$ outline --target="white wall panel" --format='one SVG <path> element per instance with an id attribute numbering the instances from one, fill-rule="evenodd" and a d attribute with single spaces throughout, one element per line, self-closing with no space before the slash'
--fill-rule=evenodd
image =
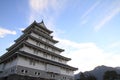
<path id="1" fill-rule="evenodd" d="M 60 73 L 60 67 L 48 64 L 47 65 L 47 71 L 50 72 Z"/>
<path id="2" fill-rule="evenodd" d="M 7 69 L 12 67 L 16 65 L 17 63 L 17 59 L 13 59 L 15 60 L 11 60 L 7 62 L 4 66 L 4 69 Z"/>
<path id="3" fill-rule="evenodd" d="M 41 70 L 45 70 L 45 64 L 37 61 L 33 61 L 36 63 L 34 64 L 36 65 L 30 64 L 30 60 L 31 61 L 33 60 L 28 59 L 26 60 L 25 58 L 19 57 L 17 65 L 18 65 L 31 68 Z"/>

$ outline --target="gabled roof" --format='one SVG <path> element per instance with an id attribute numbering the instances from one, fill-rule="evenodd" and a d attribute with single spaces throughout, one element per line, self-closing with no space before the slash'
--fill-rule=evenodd
<path id="1" fill-rule="evenodd" d="M 68 58 L 63 56 L 50 51 L 39 47 L 34 45 L 27 42 L 24 42 L 24 46 L 25 44 L 26 46 L 34 48 L 40 51 L 42 51 L 48 54 L 53 55 L 57 57 L 61 58 L 67 61 L 71 60 L 71 58 Z"/>
<path id="2" fill-rule="evenodd" d="M 50 30 L 46 28 L 46 27 L 43 21 L 39 23 L 38 23 L 35 21 L 23 31 L 24 33 L 28 31 L 30 29 L 34 27 L 35 25 L 41 28 L 50 34 L 54 31 L 52 31 Z"/>
<path id="3" fill-rule="evenodd" d="M 65 51 L 64 50 L 56 47 L 50 44 L 43 42 L 45 41 L 41 41 L 41 40 L 36 38 L 29 34 L 24 34 L 16 40 L 15 41 L 16 43 L 11 46 L 5 50 L 9 50 L 8 51 L 13 48 L 20 43 L 27 38 L 31 38 L 37 40 L 35 41 L 40 41 L 41 43 L 46 44 L 49 46 L 54 48 L 60 51 L 61 52 Z M 17 41 L 18 42 L 16 42 L 16 41 Z"/>
<path id="4" fill-rule="evenodd" d="M 44 41 L 37 38 L 31 35 L 29 35 L 27 36 L 33 40 L 37 40 L 35 41 L 45 44 L 50 47 L 55 49 L 61 52 L 65 51 L 63 50 L 65 49 L 61 49 L 55 46 L 45 42 Z"/>
<path id="5" fill-rule="evenodd" d="M 43 27 L 47 29 L 47 28 L 44 23 L 42 19 L 42 21 L 36 24 L 41 25 L 41 27 Z"/>
<path id="6" fill-rule="evenodd" d="M 30 30 L 26 33 L 25 33 L 19 37 L 19 38 L 14 41 L 17 42 L 23 38 L 28 34 L 32 32 L 33 32 L 39 35 L 48 39 L 54 43 L 58 43 L 58 41 L 53 39 L 52 36 L 47 36 L 49 35 L 44 34 L 41 32 L 35 29 L 32 29 Z"/>
<path id="7" fill-rule="evenodd" d="M 47 36 L 49 35 L 44 34 L 41 32 L 35 29 L 32 30 L 32 31 L 37 34 L 41 36 L 46 38 L 55 43 L 58 43 L 60 41 L 54 40 L 52 36 Z"/>
<path id="8" fill-rule="evenodd" d="M 67 61 L 71 60 L 71 58 L 68 58 L 61 55 L 55 53 L 47 50 L 34 45 L 27 42 L 23 40 L 23 41 L 19 43 L 14 45 L 12 48 L 13 49 L 11 49 L 6 53 L 0 57 L 1 58 L 5 58 L 5 56 L 8 56 L 12 54 L 10 53 L 12 53 L 19 49 L 21 46 L 26 45 L 26 46 L 34 48 L 40 51 L 42 51 L 48 54 L 53 55 L 57 57 L 61 58 Z"/>

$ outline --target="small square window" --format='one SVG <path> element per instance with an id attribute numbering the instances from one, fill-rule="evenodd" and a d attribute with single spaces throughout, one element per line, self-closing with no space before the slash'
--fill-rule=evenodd
<path id="1" fill-rule="evenodd" d="M 14 72 L 14 69 L 11 69 L 11 72 Z"/>
<path id="2" fill-rule="evenodd" d="M 24 71 L 25 70 L 21 70 L 22 74 Z"/>
<path id="3" fill-rule="evenodd" d="M 37 75 L 37 72 L 35 72 L 35 75 Z"/>
<path id="4" fill-rule="evenodd" d="M 42 40 L 42 36 L 38 36 L 40 37 L 38 38 Z"/>
<path id="5" fill-rule="evenodd" d="M 40 73 L 37 74 L 40 75 Z"/>
<path id="6" fill-rule="evenodd" d="M 37 54 L 38 54 L 38 50 L 34 50 L 34 53 Z"/>
<path id="7" fill-rule="evenodd" d="M 36 66 L 35 65 L 35 60 L 30 60 L 30 65 Z"/>
<path id="8" fill-rule="evenodd" d="M 46 58 L 47 58 L 47 54 L 45 53 L 42 55 Z"/>
<path id="9" fill-rule="evenodd" d="M 53 56 L 50 57 L 54 60 L 55 60 L 55 57 Z"/>
<path id="10" fill-rule="evenodd" d="M 29 71 L 25 70 L 25 74 L 26 73 Z"/>
<path id="11" fill-rule="evenodd" d="M 52 48 L 52 51 L 55 52 L 55 49 Z"/>
<path id="12" fill-rule="evenodd" d="M 45 49 L 48 49 L 48 46 L 45 45 Z"/>

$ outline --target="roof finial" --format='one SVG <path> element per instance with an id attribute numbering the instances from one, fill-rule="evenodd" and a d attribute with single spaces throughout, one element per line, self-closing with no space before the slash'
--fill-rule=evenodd
<path id="1" fill-rule="evenodd" d="M 41 24 L 42 23 L 44 23 L 42 18 Z"/>
<path id="2" fill-rule="evenodd" d="M 36 20 L 33 21 L 36 22 Z"/>

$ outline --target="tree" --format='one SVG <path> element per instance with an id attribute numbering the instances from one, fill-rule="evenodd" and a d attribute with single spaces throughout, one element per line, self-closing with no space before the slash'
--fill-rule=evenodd
<path id="1" fill-rule="evenodd" d="M 93 75 L 88 75 L 86 78 L 86 80 L 97 80 L 97 78 Z"/>
<path id="2" fill-rule="evenodd" d="M 85 73 L 80 73 L 80 80 L 97 80 L 97 78 L 93 75 L 89 75 L 91 74 L 87 75 L 83 74 Z"/>
<path id="3" fill-rule="evenodd" d="M 117 79 L 117 75 L 118 75 L 116 71 L 106 71 L 103 76 L 103 80 L 113 80 Z"/>
<path id="4" fill-rule="evenodd" d="M 84 74 L 84 73 L 81 72 L 80 75 L 80 80 L 86 80 L 86 78 Z"/>

